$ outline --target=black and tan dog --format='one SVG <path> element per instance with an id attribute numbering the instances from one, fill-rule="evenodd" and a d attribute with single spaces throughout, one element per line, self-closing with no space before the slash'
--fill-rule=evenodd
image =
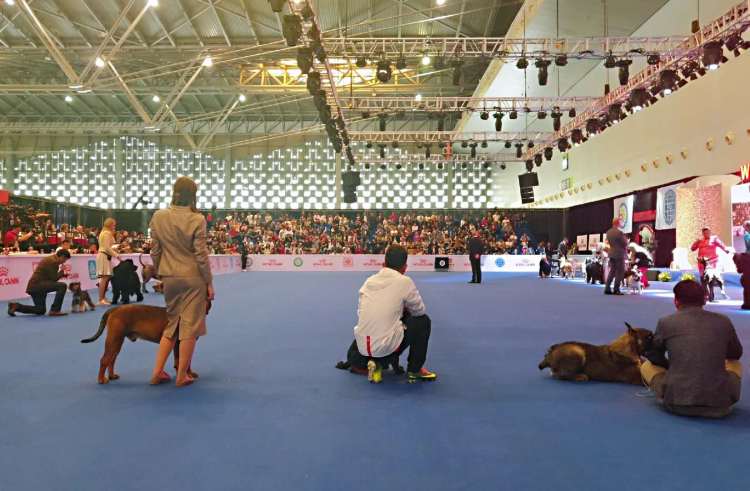
<path id="1" fill-rule="evenodd" d="M 105 350 L 100 362 L 100 367 L 98 377 L 99 384 L 106 384 L 110 380 L 116 380 L 120 378 L 115 372 L 115 362 L 126 337 L 134 342 L 138 339 L 142 339 L 156 343 L 160 342 L 163 332 L 167 325 L 167 319 L 166 308 L 147 305 L 123 305 L 108 309 L 102 316 L 98 331 L 91 337 L 80 341 L 84 343 L 90 343 L 98 339 L 107 327 L 107 336 L 105 342 Z M 179 350 L 179 340 L 176 341 L 174 349 L 174 364 L 176 369 L 178 364 Z M 198 374 L 194 372 L 188 366 L 188 375 L 194 379 L 198 379 Z M 108 369 L 109 377 L 105 376 Z"/>
<path id="2" fill-rule="evenodd" d="M 642 380 L 640 372 L 640 356 L 650 350 L 653 339 L 653 333 L 647 329 L 633 328 L 626 322 L 627 332 L 608 345 L 599 346 L 580 342 L 567 342 L 551 346 L 538 368 L 542 370 L 549 367 L 553 376 L 560 380 L 583 381 L 589 380 L 635 384 L 641 384 Z"/>
<path id="3" fill-rule="evenodd" d="M 88 310 L 95 310 L 95 306 L 88 292 L 81 289 L 81 282 L 73 282 L 69 284 L 68 288 L 72 293 L 72 304 L 71 311 L 74 313 L 82 313 Z"/>

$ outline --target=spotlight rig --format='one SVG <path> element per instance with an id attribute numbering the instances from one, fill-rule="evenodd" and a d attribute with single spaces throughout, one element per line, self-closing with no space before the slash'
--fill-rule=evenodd
<path id="1" fill-rule="evenodd" d="M 538 84 L 541 86 L 546 86 L 548 81 L 548 68 L 551 63 L 551 60 L 541 59 L 537 59 L 535 62 L 535 66 L 538 70 Z"/>
<path id="2" fill-rule="evenodd" d="M 390 81 L 392 74 L 392 70 L 390 64 L 387 60 L 382 60 L 377 62 L 376 69 L 376 76 L 378 80 L 382 83 L 386 83 Z"/>

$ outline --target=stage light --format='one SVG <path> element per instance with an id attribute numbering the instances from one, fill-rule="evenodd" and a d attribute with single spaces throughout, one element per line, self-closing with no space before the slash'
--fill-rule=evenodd
<path id="1" fill-rule="evenodd" d="M 617 62 L 618 69 L 618 76 L 619 82 L 621 86 L 627 85 L 629 78 L 629 66 L 634 62 L 630 59 L 623 58 Z"/>
<path id="2" fill-rule="evenodd" d="M 527 146 L 529 149 L 533 148 L 535 144 L 534 144 L 533 140 L 529 140 L 527 144 Z"/>
<path id="3" fill-rule="evenodd" d="M 555 65 L 559 67 L 562 67 L 567 65 L 568 61 L 567 55 L 566 54 L 562 54 L 555 57 Z"/>
<path id="4" fill-rule="evenodd" d="M 379 114 L 378 116 L 379 120 L 379 130 L 382 132 L 386 131 L 386 121 L 387 115 L 383 114 Z"/>
<path id="5" fill-rule="evenodd" d="M 147 5 L 147 6 L 151 8 L 155 8 L 158 7 L 159 3 L 158 0 L 148 0 Z"/>
<path id="6" fill-rule="evenodd" d="M 452 82 L 454 86 L 459 86 L 461 82 L 463 62 L 461 60 L 457 60 L 452 63 L 453 68 L 452 77 Z"/>
<path id="7" fill-rule="evenodd" d="M 429 159 L 431 156 L 431 146 L 429 145 L 428 144 L 425 148 L 425 158 Z"/>
<path id="8" fill-rule="evenodd" d="M 159 95 L 153 95 L 152 98 L 152 102 L 157 103 L 159 103 L 161 100 Z"/>
<path id="9" fill-rule="evenodd" d="M 609 106 L 607 114 L 609 121 L 615 122 L 620 121 L 622 112 L 622 108 L 621 104 L 616 103 Z"/>
<path id="10" fill-rule="evenodd" d="M 11 6 L 15 5 L 15 0 L 5 0 L 5 4 L 9 6 Z"/>
<path id="11" fill-rule="evenodd" d="M 680 79 L 676 72 L 673 70 L 665 70 L 660 73 L 659 78 L 660 82 L 658 83 L 663 91 L 664 95 L 669 95 L 675 90 L 677 90 Z"/>
<path id="12" fill-rule="evenodd" d="M 366 142 L 365 146 L 367 149 L 371 149 L 373 146 L 372 142 L 368 142 L 370 141 Z"/>
<path id="13" fill-rule="evenodd" d="M 273 12 L 278 13 L 282 12 L 284 4 L 286 3 L 285 0 L 269 0 L 270 5 Z"/>
<path id="14" fill-rule="evenodd" d="M 286 41 L 288 46 L 292 47 L 297 45 L 302 34 L 302 27 L 301 20 L 296 14 L 283 15 L 282 30 L 282 34 Z"/>
<path id="15" fill-rule="evenodd" d="M 592 118 L 587 120 L 586 125 L 586 130 L 589 135 L 595 135 L 600 132 L 601 128 L 601 124 L 599 120 L 595 118 Z"/>
<path id="16" fill-rule="evenodd" d="M 393 149 L 399 148 L 399 144 L 398 141 L 393 141 L 391 145 Z"/>
<path id="17" fill-rule="evenodd" d="M 508 166 L 504 163 L 503 162 L 500 166 L 501 170 L 505 170 L 507 167 Z"/>
<path id="18" fill-rule="evenodd" d="M 604 67 L 608 69 L 611 69 L 616 67 L 617 65 L 617 61 L 611 52 L 610 53 L 605 59 L 604 66 Z"/>
<path id="19" fill-rule="evenodd" d="M 385 145 L 381 145 L 383 144 L 379 145 L 380 149 L 379 150 L 379 154 L 381 159 L 384 159 L 386 155 L 385 152 Z"/>
<path id="20" fill-rule="evenodd" d="M 528 60 L 523 56 L 516 62 L 516 67 L 519 69 L 525 70 L 528 66 Z"/>
<path id="21" fill-rule="evenodd" d="M 523 149 L 523 143 L 519 142 L 518 141 L 515 145 L 516 151 L 516 158 L 520 158 L 522 157 Z"/>
<path id="22" fill-rule="evenodd" d="M 95 60 L 95 66 L 99 68 L 103 68 L 105 66 L 105 62 L 101 57 L 97 57 Z"/>
<path id="23" fill-rule="evenodd" d="M 444 166 L 442 162 L 439 162 L 437 165 L 437 169 L 440 170 L 442 170 Z"/>
<path id="24" fill-rule="evenodd" d="M 400 56 L 397 61 L 395 65 L 397 69 L 401 71 L 405 69 L 406 69 L 407 65 L 406 59 L 402 56 Z"/>
<path id="25" fill-rule="evenodd" d="M 539 167 L 541 166 L 543 161 L 542 159 L 542 155 L 541 154 L 537 154 L 535 155 L 534 156 L 534 162 L 538 168 Z"/>
<path id="26" fill-rule="evenodd" d="M 571 140 L 574 145 L 582 144 L 583 140 L 583 133 L 581 129 L 576 128 L 571 131 Z"/>
<path id="27" fill-rule="evenodd" d="M 359 68 L 365 68 L 367 65 L 367 61 L 365 57 L 363 56 L 361 56 L 356 58 L 355 65 Z"/>
<path id="28" fill-rule="evenodd" d="M 477 147 L 477 143 L 472 143 L 469 145 L 470 149 L 470 157 L 472 158 L 476 158 L 477 154 L 476 147 Z"/>
<path id="29" fill-rule="evenodd" d="M 639 88 L 632 91 L 629 97 L 629 103 L 631 107 L 634 112 L 640 111 L 645 106 L 649 99 L 649 96 L 646 90 L 642 88 Z"/>
<path id="30" fill-rule="evenodd" d="M 575 118 L 576 116 L 576 110 L 575 108 L 571 108 L 568 113 L 568 116 L 571 118 Z"/>
<path id="31" fill-rule="evenodd" d="M 240 100 L 238 101 L 242 103 L 246 102 L 247 99 L 245 94 L 240 94 L 238 98 Z"/>
<path id="32" fill-rule="evenodd" d="M 489 114 L 487 111 L 484 111 L 480 112 L 480 119 L 483 120 L 488 120 L 489 118 Z"/>
<path id="33" fill-rule="evenodd" d="M 382 60 L 377 63 L 376 72 L 376 76 L 378 80 L 382 83 L 387 83 L 391 78 L 392 74 L 392 70 L 390 64 L 387 60 Z"/>
<path id="34" fill-rule="evenodd" d="M 510 140 L 506 140 L 504 146 L 506 149 L 510 149 L 512 145 L 511 141 Z"/>
<path id="35" fill-rule="evenodd" d="M 307 76 L 306 85 L 309 93 L 314 96 L 316 94 L 321 90 L 321 74 L 316 71 L 311 71 Z"/>
<path id="36" fill-rule="evenodd" d="M 437 118 L 437 130 L 440 131 L 444 131 L 445 125 L 445 115 L 443 114 L 439 114 Z"/>
<path id="37" fill-rule="evenodd" d="M 73 97 L 69 95 L 66 95 L 64 98 L 65 102 L 70 103 L 74 102 L 73 101 Z"/>
<path id="38" fill-rule="evenodd" d="M 537 118 L 541 120 L 546 119 L 547 115 L 546 111 L 542 111 L 544 110 L 537 112 Z"/>
<path id="39" fill-rule="evenodd" d="M 553 121 L 553 130 L 557 132 L 558 131 L 560 130 L 561 126 L 561 120 L 562 114 L 559 107 L 555 106 L 557 107 L 554 107 L 551 113 L 551 117 Z"/>
<path id="40" fill-rule="evenodd" d="M 437 56 L 433 65 L 433 67 L 437 70 L 441 70 L 445 68 L 445 61 L 443 57 L 444 56 Z"/>
<path id="41" fill-rule="evenodd" d="M 461 169 L 464 170 L 466 170 L 468 166 L 466 162 L 463 162 L 461 165 Z"/>
<path id="42" fill-rule="evenodd" d="M 535 60 L 535 66 L 538 70 L 538 84 L 541 86 L 546 86 L 548 81 L 548 68 L 551 63 L 551 60 L 540 59 Z"/>
<path id="43" fill-rule="evenodd" d="M 688 61 L 683 67 L 681 71 L 682 72 L 682 76 L 686 78 L 690 78 L 690 80 L 696 80 L 698 77 L 698 73 L 701 68 L 696 61 Z"/>
<path id="44" fill-rule="evenodd" d="M 439 6 L 443 6 L 446 2 L 446 0 L 436 0 L 436 5 Z"/>
<path id="45" fill-rule="evenodd" d="M 371 113 L 368 111 L 363 111 L 361 115 L 362 119 L 369 119 L 371 117 Z"/>
<path id="46" fill-rule="evenodd" d="M 502 130 L 502 119 L 505 115 L 501 112 L 495 112 L 493 116 L 495 119 L 495 128 L 496 132 L 501 132 Z"/>
<path id="47" fill-rule="evenodd" d="M 552 159 L 553 155 L 553 148 L 551 147 L 546 147 L 544 150 L 544 158 L 548 161 L 550 161 Z"/>
<path id="48" fill-rule="evenodd" d="M 424 66 L 429 66 L 431 62 L 431 58 L 428 54 L 424 54 L 421 59 L 421 64 Z"/>
<path id="49" fill-rule="evenodd" d="M 566 138 L 561 138 L 557 143 L 558 149 L 560 152 L 564 152 L 568 149 L 570 145 Z"/>
<path id="50" fill-rule="evenodd" d="M 702 62 L 704 67 L 710 70 L 716 70 L 721 62 L 725 62 L 726 59 L 723 55 L 723 41 L 710 41 L 703 46 Z"/>
<path id="51" fill-rule="evenodd" d="M 533 171 L 533 161 L 529 159 L 525 161 L 525 167 L 528 173 Z"/>
<path id="52" fill-rule="evenodd" d="M 401 170 L 402 166 L 400 163 L 397 163 L 396 166 L 395 166 L 397 170 Z"/>
<path id="53" fill-rule="evenodd" d="M 461 144 L 461 148 L 466 148 L 468 147 L 468 143 L 466 141 L 462 141 Z"/>
<path id="54" fill-rule="evenodd" d="M 656 53 L 655 54 L 651 54 L 647 56 L 647 64 L 650 65 L 656 65 L 660 63 L 660 55 Z"/>
<path id="55" fill-rule="evenodd" d="M 213 66 L 213 60 L 211 56 L 206 56 L 203 61 L 202 64 L 203 67 L 209 68 Z"/>
<path id="56" fill-rule="evenodd" d="M 516 110 L 511 110 L 509 114 L 509 119 L 514 120 L 515 120 L 518 118 L 518 114 Z"/>
<path id="57" fill-rule="evenodd" d="M 481 145 L 481 148 L 485 149 L 489 146 L 488 145 L 487 141 L 482 141 L 480 147 Z"/>
<path id="58" fill-rule="evenodd" d="M 416 102 L 420 102 L 422 101 L 422 97 L 421 93 L 417 93 L 414 98 Z"/>
<path id="59" fill-rule="evenodd" d="M 313 67 L 314 62 L 312 49 L 308 47 L 299 47 L 297 51 L 297 64 L 302 74 L 308 74 Z"/>
<path id="60" fill-rule="evenodd" d="M 735 32 L 727 38 L 725 45 L 727 49 L 733 53 L 736 58 L 741 54 L 741 50 L 747 50 L 750 46 L 750 41 L 744 41 L 740 32 Z"/>

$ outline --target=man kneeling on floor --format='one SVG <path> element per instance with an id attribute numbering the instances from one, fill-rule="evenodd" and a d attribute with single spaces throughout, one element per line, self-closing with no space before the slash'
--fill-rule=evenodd
<path id="1" fill-rule="evenodd" d="M 386 250 L 384 267 L 376 274 L 368 278 L 359 291 L 358 323 L 354 330 L 355 340 L 360 354 L 369 358 L 368 365 L 368 380 L 378 384 L 382 381 L 382 359 L 397 355 L 409 348 L 407 375 L 410 383 L 422 380 L 433 381 L 438 376 L 424 368 L 431 329 L 431 321 L 427 315 L 424 303 L 412 279 L 404 275 L 407 267 L 407 251 L 403 246 L 393 244 Z"/>
<path id="2" fill-rule="evenodd" d="M 60 266 L 72 257 L 67 249 L 60 249 L 56 253 L 42 259 L 34 271 L 27 285 L 26 293 L 31 296 L 34 306 L 28 306 L 13 302 L 8 304 L 8 314 L 13 317 L 17 313 L 40 315 L 44 315 L 46 311 L 46 298 L 48 293 L 55 292 L 55 297 L 49 315 L 54 316 L 63 316 L 67 314 L 61 312 L 62 305 L 67 289 L 67 285 L 59 280 L 65 276 L 64 272 L 60 271 Z"/>
<path id="3" fill-rule="evenodd" d="M 729 415 L 732 407 L 740 398 L 742 367 L 739 360 L 743 353 L 743 349 L 730 319 L 724 315 L 704 310 L 705 296 L 701 285 L 691 280 L 682 280 L 674 288 L 676 312 L 659 320 L 654 337 L 652 350 L 646 355 L 648 359 L 641 367 L 642 376 L 667 411 L 680 415 L 719 418 Z"/>

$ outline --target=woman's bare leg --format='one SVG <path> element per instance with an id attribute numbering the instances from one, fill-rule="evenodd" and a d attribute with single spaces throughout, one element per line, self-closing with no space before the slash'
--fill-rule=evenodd
<path id="1" fill-rule="evenodd" d="M 163 336 L 160 341 L 152 374 L 152 383 L 157 380 L 164 379 L 164 366 L 174 346 L 175 340 L 164 337 Z M 168 375 L 166 379 L 168 381 Z"/>
<path id="2" fill-rule="evenodd" d="M 195 338 L 180 340 L 178 369 L 176 379 L 176 385 L 182 385 L 188 381 L 192 381 L 187 372 L 191 364 L 191 360 L 193 355 L 197 339 Z"/>
<path id="3" fill-rule="evenodd" d="M 106 300 L 106 293 L 108 284 L 111 277 L 109 276 L 101 276 L 99 280 L 99 288 L 98 286 L 99 293 L 99 302 Z"/>

